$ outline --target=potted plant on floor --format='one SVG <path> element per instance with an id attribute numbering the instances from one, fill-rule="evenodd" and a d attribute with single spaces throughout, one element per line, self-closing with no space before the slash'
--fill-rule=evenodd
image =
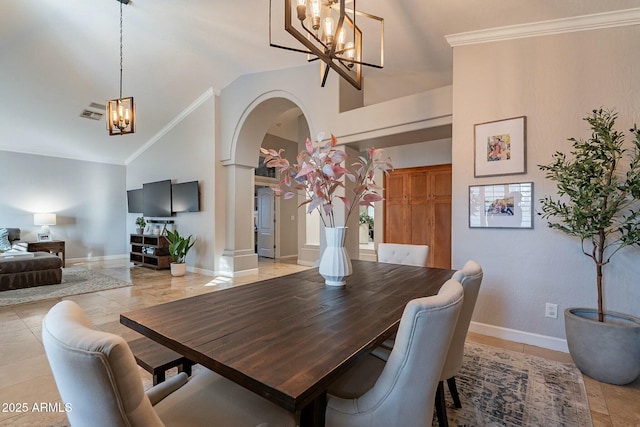
<path id="1" fill-rule="evenodd" d="M 170 267 L 172 276 L 178 277 L 180 276 L 184 276 L 186 272 L 186 265 L 185 261 L 188 252 L 195 243 L 195 237 L 192 241 L 192 234 L 185 238 L 181 236 L 177 230 L 173 231 L 167 230 L 165 238 L 169 242 L 169 246 L 168 250 L 172 260 Z"/>
<path id="2" fill-rule="evenodd" d="M 146 222 L 144 218 L 145 217 L 139 216 L 141 217 L 137 217 L 135 222 L 136 226 L 136 234 L 143 234 L 146 226 Z"/>
<path id="3" fill-rule="evenodd" d="M 569 350 L 578 368 L 584 373 L 600 381 L 615 384 L 626 384 L 640 376 L 640 318 L 603 310 L 603 269 L 619 251 L 628 246 L 640 244 L 640 132 L 635 125 L 631 132 L 634 138 L 632 152 L 624 148 L 624 134 L 614 129 L 617 113 L 600 108 L 584 119 L 591 125 L 591 138 L 584 140 L 569 138 L 573 145 L 570 158 L 560 152 L 553 154 L 553 163 L 539 166 L 548 179 L 557 182 L 559 199 L 555 199 L 548 196 L 540 200 L 542 207 L 541 217 L 548 219 L 548 226 L 581 240 L 583 253 L 594 261 L 598 303 L 597 309 L 587 308 L 569 308 L 565 310 L 565 326 Z M 629 162 L 623 165 L 625 158 Z"/>

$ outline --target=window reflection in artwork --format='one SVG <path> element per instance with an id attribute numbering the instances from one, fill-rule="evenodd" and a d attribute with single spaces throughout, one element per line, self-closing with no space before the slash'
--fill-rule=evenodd
<path id="1" fill-rule="evenodd" d="M 514 183 L 474 186 L 469 186 L 469 227 L 474 228 L 533 228 L 533 182 Z"/>

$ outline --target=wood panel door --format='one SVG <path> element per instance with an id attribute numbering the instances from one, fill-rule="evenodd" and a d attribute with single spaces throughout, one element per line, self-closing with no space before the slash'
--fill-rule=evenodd
<path id="1" fill-rule="evenodd" d="M 386 177 L 385 212 L 385 241 L 391 243 L 401 243 L 410 239 L 410 235 L 409 216 L 406 207 L 408 196 L 406 189 L 408 185 L 408 175 L 404 174 L 390 174 Z M 386 233 L 387 228 L 393 230 L 393 233 Z"/>
<path id="2" fill-rule="evenodd" d="M 451 164 L 425 167 L 393 170 L 385 179 L 385 208 L 384 241 L 392 243 L 425 244 L 430 247 L 428 262 L 429 267 L 450 268 L 451 262 Z"/>

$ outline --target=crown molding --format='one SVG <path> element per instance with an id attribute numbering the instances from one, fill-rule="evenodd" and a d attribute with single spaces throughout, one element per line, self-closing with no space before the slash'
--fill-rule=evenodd
<path id="1" fill-rule="evenodd" d="M 193 102 L 166 125 L 156 134 L 141 147 L 125 160 L 125 165 L 129 164 L 164 136 L 172 129 L 186 118 L 201 105 L 210 98 L 215 95 L 220 95 L 210 87 Z"/>
<path id="2" fill-rule="evenodd" d="M 623 10 L 544 21 L 493 28 L 482 30 L 446 35 L 445 38 L 451 47 L 533 37 L 566 33 L 635 25 L 640 24 L 640 8 Z"/>

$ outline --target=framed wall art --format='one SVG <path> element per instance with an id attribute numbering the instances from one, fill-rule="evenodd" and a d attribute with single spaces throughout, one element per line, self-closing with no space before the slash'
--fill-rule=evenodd
<path id="1" fill-rule="evenodd" d="M 469 186 L 469 228 L 533 228 L 533 182 L 522 182 L 520 183 L 512 183 Z"/>
<path id="2" fill-rule="evenodd" d="M 526 173 L 526 116 L 521 116 L 508 119 L 477 124 L 474 127 L 474 177 L 483 177 Z"/>

